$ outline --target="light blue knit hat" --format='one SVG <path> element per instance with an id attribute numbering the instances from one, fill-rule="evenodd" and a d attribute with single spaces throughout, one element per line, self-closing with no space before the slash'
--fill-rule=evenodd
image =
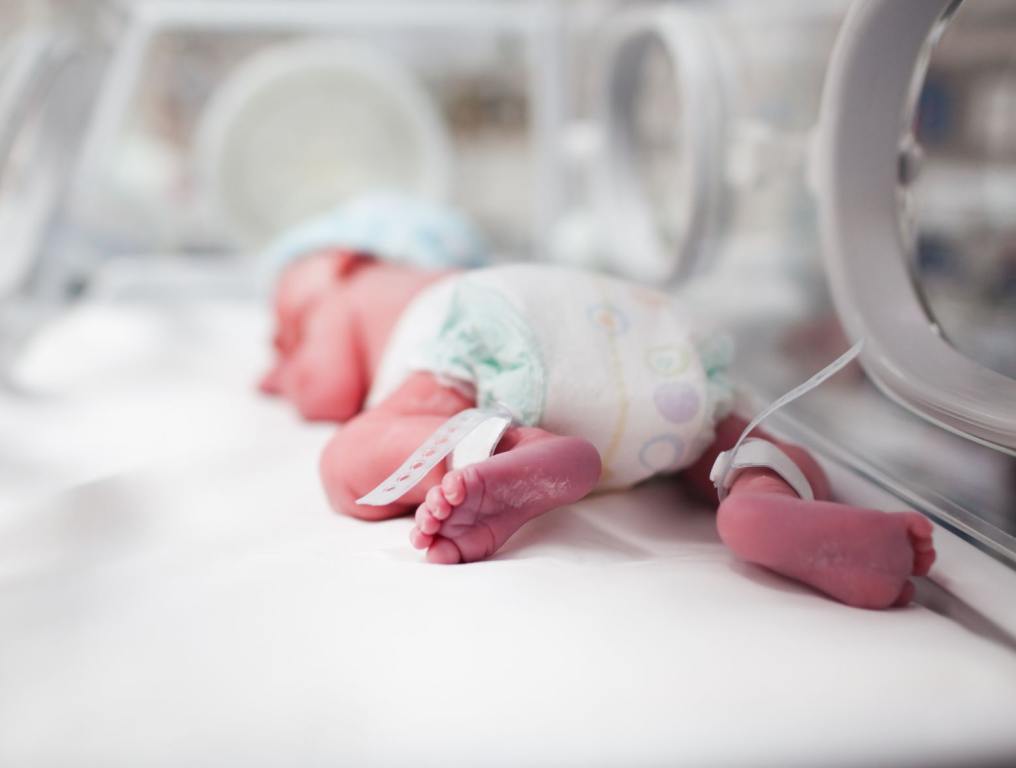
<path id="1" fill-rule="evenodd" d="M 273 242 L 265 252 L 264 263 L 274 276 L 291 261 L 313 252 L 330 248 L 341 248 L 363 252 L 387 261 L 426 268 L 467 268 L 481 266 L 489 262 L 489 249 L 479 230 L 461 213 L 451 208 L 392 193 L 362 196 L 292 228 Z"/>

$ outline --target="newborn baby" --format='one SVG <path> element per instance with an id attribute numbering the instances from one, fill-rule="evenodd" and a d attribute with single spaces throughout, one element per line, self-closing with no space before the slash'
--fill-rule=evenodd
<path id="1" fill-rule="evenodd" d="M 291 398 L 305 416 L 347 421 L 324 450 L 319 468 L 327 495 L 335 510 L 369 521 L 415 513 L 411 541 L 432 563 L 460 563 L 491 557 L 525 522 L 600 489 L 621 489 L 657 474 L 680 474 L 698 496 L 718 501 L 708 475 L 718 454 L 734 444 L 746 423 L 731 412 L 722 356 L 710 351 L 708 335 L 698 337 L 671 297 L 623 281 L 560 267 L 521 265 L 442 273 L 383 263 L 346 251 L 325 251 L 294 262 L 281 276 L 276 297 L 278 361 L 262 386 Z M 804 450 L 755 432 L 775 445 L 802 474 L 815 499 L 802 498 L 784 473 L 762 466 L 739 470 L 717 512 L 720 539 L 738 556 L 809 585 L 849 605 L 876 609 L 909 603 L 915 591 L 910 576 L 927 574 L 934 560 L 931 523 L 915 512 L 886 513 L 829 502 L 828 483 L 819 466 Z M 380 508 L 356 504 L 452 416 L 475 405 L 497 405 L 511 412 L 514 420 L 490 458 L 460 469 L 437 466 L 402 498 Z"/>

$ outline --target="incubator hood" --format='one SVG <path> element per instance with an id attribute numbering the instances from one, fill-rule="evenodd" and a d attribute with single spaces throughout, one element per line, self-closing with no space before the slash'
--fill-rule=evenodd
<path id="1" fill-rule="evenodd" d="M 841 376 L 791 409 L 785 427 L 817 442 L 907 502 L 936 516 L 1009 562 L 1016 562 L 1016 411 L 1014 173 L 1016 166 L 1016 79 L 1012 70 L 1016 22 L 1011 2 L 872 0 L 581 3 L 438 0 L 431 2 L 164 2 L 100 3 L 89 12 L 54 3 L 48 23 L 6 47 L 0 92 L 0 233 L 9 252 L 0 279 L 0 299 L 20 294 L 52 304 L 118 284 L 104 266 L 116 261 L 121 276 L 223 270 L 218 287 L 235 295 L 260 243 L 287 224 L 337 199 L 381 185 L 461 206 L 489 233 L 500 256 L 563 259 L 684 290 L 731 318 L 739 348 L 735 373 L 765 400 L 789 390 L 848 346 L 846 336 L 865 339 L 864 369 L 891 401 L 855 374 Z"/>
<path id="2" fill-rule="evenodd" d="M 1016 8 L 993 0 L 946 2 L 860 0 L 853 3 L 653 3 L 621 8 L 598 39 L 594 94 L 603 144 L 594 197 L 612 248 L 602 266 L 649 282 L 681 284 L 732 319 L 739 345 L 738 372 L 766 401 L 788 390 L 852 342 L 865 339 L 861 365 L 882 396 L 862 380 L 838 380 L 790 410 L 786 428 L 827 447 L 910 503 L 938 517 L 1006 561 L 1016 562 L 1016 289 L 1016 130 Z M 725 285 L 753 285 L 728 307 Z"/>
<path id="3" fill-rule="evenodd" d="M 1000 0 L 689 0 L 0 0 L 0 765 L 439 765 L 647 765 L 1016 765 L 1016 472 L 1013 383 L 1016 378 L 1016 1 Z M 558 258 L 665 286 L 728 323 L 736 349 L 730 377 L 747 390 L 742 415 L 756 415 L 865 337 L 865 356 L 764 422 L 766 430 L 804 446 L 824 466 L 837 499 L 874 510 L 917 510 L 935 522 L 936 563 L 909 607 L 877 614 L 848 608 L 737 559 L 720 542 L 712 508 L 668 481 L 590 497 L 532 522 L 486 563 L 448 569 L 423 563 L 408 549 L 409 518 L 370 524 L 330 512 L 315 468 L 335 425 L 304 423 L 253 386 L 271 352 L 267 303 L 257 295 L 260 242 L 309 209 L 381 183 L 465 209 L 504 258 Z M 21 350 L 9 347 L 14 314 L 27 335 Z"/>

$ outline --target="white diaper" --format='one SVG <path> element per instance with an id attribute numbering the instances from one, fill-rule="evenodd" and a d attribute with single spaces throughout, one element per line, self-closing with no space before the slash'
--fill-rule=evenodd
<path id="1" fill-rule="evenodd" d="M 366 402 L 368 408 L 374 407 L 396 391 L 411 372 L 428 369 L 428 355 L 430 347 L 438 337 L 451 303 L 460 274 L 452 274 L 425 287 L 404 309 L 394 327 L 374 376 L 372 386 Z"/>
<path id="2" fill-rule="evenodd" d="M 511 411 L 516 422 L 590 440 L 597 447 L 605 467 L 599 488 L 625 488 L 656 474 L 673 472 L 691 465 L 714 440 L 714 424 L 731 409 L 732 393 L 725 374 L 730 352 L 711 335 L 697 335 L 671 296 L 628 282 L 570 268 L 541 265 L 509 265 L 475 270 L 432 285 L 413 301 L 399 320 L 383 360 L 369 401 L 372 405 L 388 394 L 413 370 L 428 370 L 472 388 L 480 407 L 501 405 Z"/>

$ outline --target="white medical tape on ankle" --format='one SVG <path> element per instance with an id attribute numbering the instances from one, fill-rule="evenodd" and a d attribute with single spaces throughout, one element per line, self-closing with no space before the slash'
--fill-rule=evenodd
<path id="1" fill-rule="evenodd" d="M 749 468 L 762 467 L 770 469 L 780 476 L 801 498 L 809 501 L 814 500 L 814 493 L 805 475 L 793 460 L 777 446 L 767 440 L 756 438 L 749 438 L 741 444 L 724 469 L 725 476 L 724 487 L 717 486 L 721 502 L 726 495 L 727 491 L 742 471 Z"/>
<path id="2" fill-rule="evenodd" d="M 823 383 L 857 357 L 863 346 L 863 338 L 842 355 L 803 383 L 779 398 L 752 419 L 742 432 L 732 449 L 718 454 L 710 473 L 710 478 L 717 490 L 720 501 L 725 498 L 738 472 L 746 467 L 768 467 L 781 476 L 803 498 L 814 499 L 813 490 L 804 475 L 793 461 L 774 445 L 756 438 L 751 440 L 752 446 L 747 456 L 738 454 L 748 448 L 747 437 L 762 421 L 776 411 Z M 754 443 L 766 443 L 772 451 L 760 447 Z"/>
<path id="3" fill-rule="evenodd" d="M 457 414 L 443 424 L 390 475 L 371 491 L 356 501 L 358 505 L 384 506 L 397 500 L 415 486 L 436 466 L 452 453 L 452 468 L 460 468 L 489 457 L 513 421 L 506 409 L 499 407 L 495 409 L 467 409 Z"/>

